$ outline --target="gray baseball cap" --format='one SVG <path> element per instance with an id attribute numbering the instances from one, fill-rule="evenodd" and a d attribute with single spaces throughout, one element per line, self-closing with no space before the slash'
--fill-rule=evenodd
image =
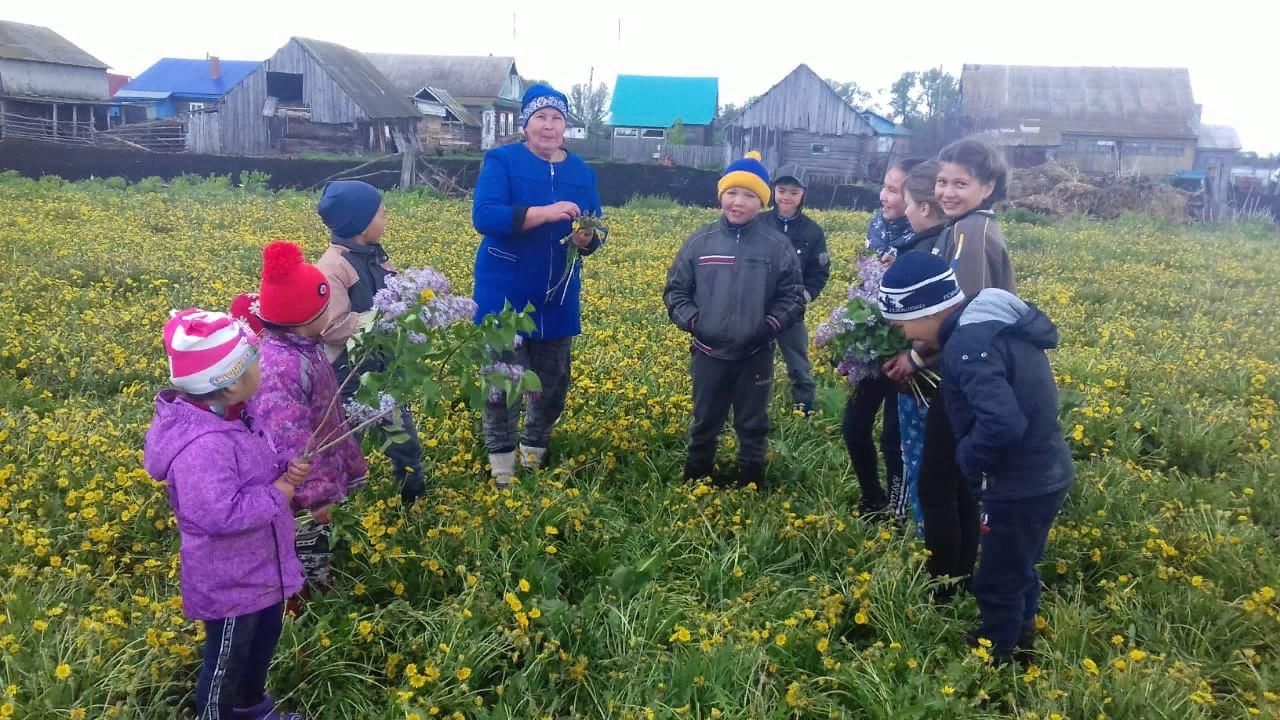
<path id="1" fill-rule="evenodd" d="M 775 186 L 786 181 L 791 181 L 803 188 L 807 188 L 807 171 L 800 165 L 793 163 L 789 163 L 778 168 L 773 174 Z"/>

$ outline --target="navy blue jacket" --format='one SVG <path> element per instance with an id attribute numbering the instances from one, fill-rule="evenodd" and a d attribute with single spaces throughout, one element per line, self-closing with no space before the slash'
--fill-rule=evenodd
<path id="1" fill-rule="evenodd" d="M 945 321 L 940 331 L 946 410 L 957 441 L 957 463 L 981 499 L 1013 500 L 1050 494 L 1068 487 L 1074 479 L 1074 466 L 1058 420 L 1059 404 L 1055 380 L 1045 350 L 1058 346 L 1058 330 L 1045 314 L 1008 292 L 993 288 L 984 290 Z"/>
<path id="2" fill-rule="evenodd" d="M 507 301 L 518 311 L 531 303 L 535 309 L 533 318 L 537 325 L 534 338 L 553 339 L 579 335 L 581 328 L 580 307 L 581 263 L 567 269 L 568 245 L 563 241 L 573 232 L 571 221 L 550 223 L 527 230 L 522 228 L 528 208 L 572 200 L 585 212 L 599 215 L 602 209 L 594 172 L 580 157 L 570 152 L 564 160 L 555 164 L 539 158 L 521 143 L 496 148 L 486 153 L 474 193 L 472 218 L 475 229 L 484 236 L 476 252 L 473 297 L 478 307 L 475 320 L 479 323 L 486 314 L 500 312 Z M 578 254 L 588 255 L 600 246 L 599 238 Z"/>

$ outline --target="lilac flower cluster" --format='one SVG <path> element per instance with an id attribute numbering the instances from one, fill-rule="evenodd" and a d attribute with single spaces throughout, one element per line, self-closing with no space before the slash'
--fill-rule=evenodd
<path id="1" fill-rule="evenodd" d="M 379 313 L 378 327 L 383 330 L 391 330 L 396 326 L 396 321 L 416 306 L 421 306 L 420 314 L 427 327 L 437 329 L 463 321 L 469 321 L 474 315 L 477 306 L 470 298 L 454 295 L 446 277 L 437 270 L 428 267 L 412 269 L 388 278 L 385 287 L 374 296 L 373 308 Z M 417 345 L 428 341 L 424 335 L 416 334 L 409 339 Z"/>
<path id="2" fill-rule="evenodd" d="M 477 310 L 477 305 L 471 298 L 454 295 L 437 295 L 422 306 L 421 315 L 423 320 L 427 327 L 435 329 L 443 328 L 461 322 L 470 321 L 474 316 Z"/>
<path id="3" fill-rule="evenodd" d="M 878 301 L 878 296 L 883 277 L 887 269 L 886 265 L 878 258 L 874 256 L 864 256 L 858 260 L 858 275 L 861 282 L 850 286 L 848 297 L 849 301 L 859 296 L 875 305 Z"/>
<path id="4" fill-rule="evenodd" d="M 519 383 L 525 371 L 524 367 L 518 364 L 502 362 L 499 361 L 487 366 L 483 369 L 483 373 L 486 377 L 495 374 L 499 374 L 504 376 L 510 380 L 513 385 Z M 489 399 L 494 402 L 501 401 L 505 394 L 498 389 L 494 388 L 489 391 Z"/>
<path id="5" fill-rule="evenodd" d="M 347 401 L 343 406 L 348 418 L 349 424 L 353 427 L 357 427 L 375 418 L 384 418 L 392 416 L 397 406 L 396 398 L 382 391 L 379 395 L 379 404 L 377 408 L 371 406 L 354 399 Z"/>

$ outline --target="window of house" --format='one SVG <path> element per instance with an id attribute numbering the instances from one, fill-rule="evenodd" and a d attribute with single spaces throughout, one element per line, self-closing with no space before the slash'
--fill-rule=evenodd
<path id="1" fill-rule="evenodd" d="M 1062 152 L 1073 153 L 1077 151 L 1077 141 L 1074 139 L 1062 139 L 1060 148 Z"/>
<path id="2" fill-rule="evenodd" d="M 303 103 L 303 74 L 295 73 L 267 72 L 267 94 L 276 98 L 283 104 L 295 103 Z"/>
<path id="3" fill-rule="evenodd" d="M 615 137 L 632 138 L 638 137 L 638 130 L 635 128 L 626 128 L 621 127 L 615 128 L 614 133 Z"/>
<path id="4" fill-rule="evenodd" d="M 1125 149 L 1129 155 L 1152 155 L 1152 145 L 1148 142 L 1129 142 L 1125 144 Z"/>
<path id="5" fill-rule="evenodd" d="M 811 145 L 811 154 L 817 156 L 826 156 L 830 154 L 830 150 L 828 145 L 815 143 Z"/>
<path id="6" fill-rule="evenodd" d="M 206 105 L 204 102 L 190 102 L 188 106 L 189 111 L 193 112 L 198 111 L 205 109 Z"/>
<path id="7" fill-rule="evenodd" d="M 1171 144 L 1161 144 L 1156 146 L 1156 154 L 1162 156 L 1175 157 L 1179 157 L 1183 155 L 1183 148 L 1181 145 Z"/>
<path id="8" fill-rule="evenodd" d="M 641 136 L 644 139 L 654 139 L 661 140 L 666 138 L 666 131 L 663 129 L 643 129 Z"/>

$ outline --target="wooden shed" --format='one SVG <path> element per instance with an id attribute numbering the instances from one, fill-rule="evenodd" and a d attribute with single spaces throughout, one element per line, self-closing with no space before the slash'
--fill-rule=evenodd
<path id="1" fill-rule="evenodd" d="M 1202 173 L 1207 199 L 1206 209 L 1211 213 L 1211 219 L 1220 219 L 1225 213 L 1231 201 L 1231 173 L 1242 145 L 1236 131 L 1233 127 L 1221 125 L 1201 124 L 1198 129 L 1198 138 L 1194 171 Z"/>
<path id="2" fill-rule="evenodd" d="M 868 139 L 874 137 L 874 130 L 866 118 L 838 95 L 819 75 L 806 65 L 802 64 L 744 109 L 726 128 L 729 157 L 739 157 L 751 150 L 760 150 L 765 165 L 771 171 L 784 164 L 797 163 L 809 171 L 811 181 L 829 184 L 848 184 L 867 177 L 869 153 Z"/>
<path id="3" fill-rule="evenodd" d="M 106 109 L 110 97 L 106 65 L 102 62 L 49 28 L 0 20 L 0 136 L 67 141 L 88 140 L 94 129 L 105 129 L 107 120 Z"/>
<path id="4" fill-rule="evenodd" d="M 509 56 L 458 56 L 368 53 L 367 57 L 391 82 L 397 90 L 414 101 L 428 118 L 443 112 L 445 125 L 441 127 L 442 141 L 452 140 L 447 136 L 461 132 L 474 149 L 488 149 L 519 133 L 519 117 L 523 89 L 514 58 Z M 431 136 L 423 136 L 428 145 L 432 144 Z M 433 121 L 428 120 L 428 132 L 432 132 Z M 448 120 L 449 114 L 458 119 Z M 458 123 L 449 128 L 449 122 Z"/>
<path id="5" fill-rule="evenodd" d="M 1014 166 L 1025 166 L 1052 159 L 1090 173 L 1138 172 L 1165 177 L 1194 167 L 1199 110 L 1194 101 L 1188 70 L 1179 68 L 1071 67 L 965 65 L 961 79 L 961 127 L 967 134 L 982 134 L 1005 149 L 1006 156 Z"/>
<path id="6" fill-rule="evenodd" d="M 191 115 L 189 145 L 194 152 L 240 155 L 294 155 L 307 152 L 354 154 L 376 154 L 417 147 L 417 124 L 423 115 L 361 53 L 334 43 L 295 37 L 225 94 L 213 107 Z"/>

